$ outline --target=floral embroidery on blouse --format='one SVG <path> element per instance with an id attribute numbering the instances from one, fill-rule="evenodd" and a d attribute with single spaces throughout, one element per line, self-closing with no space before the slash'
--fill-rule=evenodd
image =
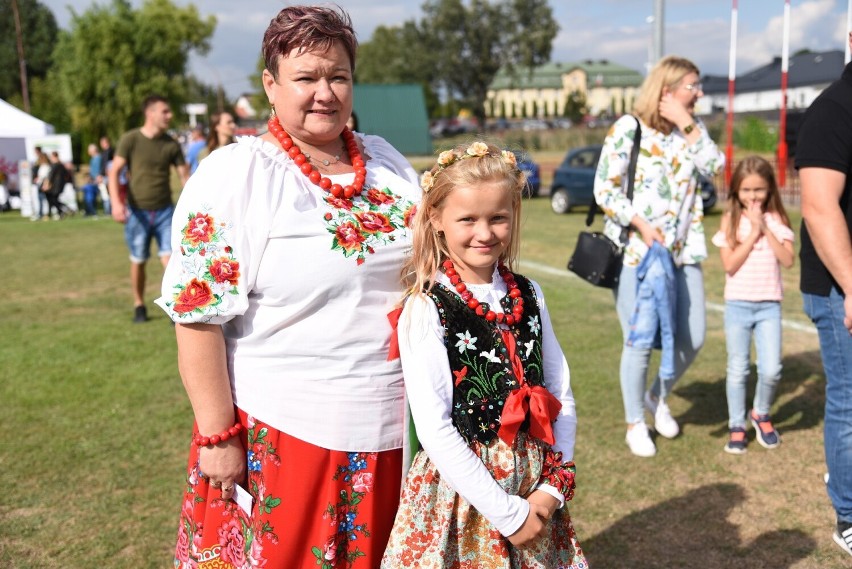
<path id="1" fill-rule="evenodd" d="M 165 303 L 180 319 L 194 313 L 199 314 L 206 314 L 208 320 L 219 314 L 224 313 L 227 296 L 238 296 L 237 284 L 240 276 L 240 265 L 226 236 L 231 228 L 226 223 L 219 223 L 208 213 L 202 211 L 189 214 L 183 230 L 180 249 L 183 279 L 176 285 L 172 300 Z"/>
<path id="2" fill-rule="evenodd" d="M 341 251 L 345 257 L 355 257 L 358 265 L 363 264 L 368 256 L 375 253 L 376 248 L 394 242 L 400 233 L 405 233 L 410 225 L 417 207 L 414 203 L 395 194 L 389 189 L 370 188 L 364 194 L 353 199 L 337 198 L 330 195 L 323 199 L 334 210 L 323 215 L 328 229 L 332 236 L 332 250 Z"/>

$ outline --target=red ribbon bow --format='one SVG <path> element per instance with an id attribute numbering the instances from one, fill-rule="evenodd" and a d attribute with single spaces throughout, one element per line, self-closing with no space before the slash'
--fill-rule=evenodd
<path id="1" fill-rule="evenodd" d="M 516 436 L 528 413 L 530 417 L 529 433 L 533 436 L 551 445 L 555 443 L 552 426 L 552 422 L 557 416 L 562 406 L 561 402 L 543 386 L 530 386 L 525 382 L 521 387 L 511 392 L 505 404 L 501 418 L 501 426 L 498 432 L 499 437 L 508 444 L 513 444 Z"/>
<path id="2" fill-rule="evenodd" d="M 398 334 L 398 322 L 403 309 L 399 307 L 386 314 L 392 329 L 389 346 L 387 361 L 391 361 L 400 357 Z"/>
<path id="3" fill-rule="evenodd" d="M 529 413 L 530 419 L 530 434 L 535 437 L 551 445 L 555 443 L 552 427 L 552 423 L 556 418 L 562 406 L 561 402 L 543 386 L 529 386 L 524 377 L 523 366 L 517 354 L 515 337 L 510 331 L 501 329 L 501 334 L 508 351 L 509 358 L 516 376 L 521 386 L 517 389 L 511 392 L 506 401 L 501 418 L 501 425 L 497 435 L 508 444 L 513 444 L 517 433 Z"/>

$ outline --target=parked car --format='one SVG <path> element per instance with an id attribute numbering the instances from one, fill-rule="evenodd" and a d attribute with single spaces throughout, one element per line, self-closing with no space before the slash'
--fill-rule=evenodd
<path id="1" fill-rule="evenodd" d="M 550 193 L 552 210 L 556 213 L 561 214 L 568 213 L 574 206 L 587 206 L 592 204 L 594 200 L 593 193 L 595 174 L 602 147 L 601 145 L 593 145 L 569 151 L 562 163 L 555 171 Z M 708 211 L 715 206 L 717 199 L 717 192 L 712 180 L 704 176 L 699 177 L 699 191 L 704 203 L 704 210 Z"/>
<path id="2" fill-rule="evenodd" d="M 705 212 L 708 211 L 714 207 L 717 201 L 717 192 L 714 184 L 712 180 L 702 175 L 699 178 L 700 187 L 699 191 L 703 201 L 703 208 Z"/>
<path id="3" fill-rule="evenodd" d="M 601 145 L 593 145 L 570 150 L 567 154 L 561 165 L 555 170 L 550 194 L 552 210 L 556 213 L 561 214 L 568 213 L 574 206 L 586 206 L 592 204 L 594 200 L 593 196 L 594 178 L 602 147 Z"/>
<path id="4" fill-rule="evenodd" d="M 547 122 L 541 119 L 525 119 L 521 124 L 521 128 L 525 131 L 546 130 L 550 127 Z"/>
<path id="5" fill-rule="evenodd" d="M 520 170 L 525 173 L 527 179 L 526 186 L 523 194 L 527 197 L 536 197 L 540 192 L 541 183 L 540 172 L 540 167 L 530 156 L 523 152 L 515 152 L 517 161 L 517 165 Z"/>

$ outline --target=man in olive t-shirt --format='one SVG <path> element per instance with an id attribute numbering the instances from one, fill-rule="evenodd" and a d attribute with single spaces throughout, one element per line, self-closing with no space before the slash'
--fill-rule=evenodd
<path id="1" fill-rule="evenodd" d="M 151 239 L 156 238 L 161 262 L 166 267 L 170 256 L 171 220 L 173 212 L 170 182 L 170 172 L 172 165 L 176 168 L 183 186 L 188 178 L 188 171 L 179 143 L 166 133 L 172 117 L 170 106 L 163 97 L 152 95 L 143 102 L 143 110 L 145 121 L 142 127 L 125 133 L 119 141 L 108 175 L 112 217 L 116 221 L 125 224 L 125 239 L 130 250 L 131 278 L 134 300 L 134 322 L 139 323 L 147 321 L 147 310 L 144 303 L 145 277 L 145 266 L 150 254 Z M 129 183 L 125 202 L 119 191 L 119 173 L 127 166 Z"/>

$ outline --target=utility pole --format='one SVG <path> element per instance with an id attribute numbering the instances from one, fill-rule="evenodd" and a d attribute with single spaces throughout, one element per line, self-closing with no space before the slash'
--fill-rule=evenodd
<path id="1" fill-rule="evenodd" d="M 11 0 L 11 5 L 15 24 L 20 76 L 21 88 L 24 107 L 25 112 L 30 113 L 30 105 L 26 67 L 24 52 L 22 30 L 17 0 Z"/>

